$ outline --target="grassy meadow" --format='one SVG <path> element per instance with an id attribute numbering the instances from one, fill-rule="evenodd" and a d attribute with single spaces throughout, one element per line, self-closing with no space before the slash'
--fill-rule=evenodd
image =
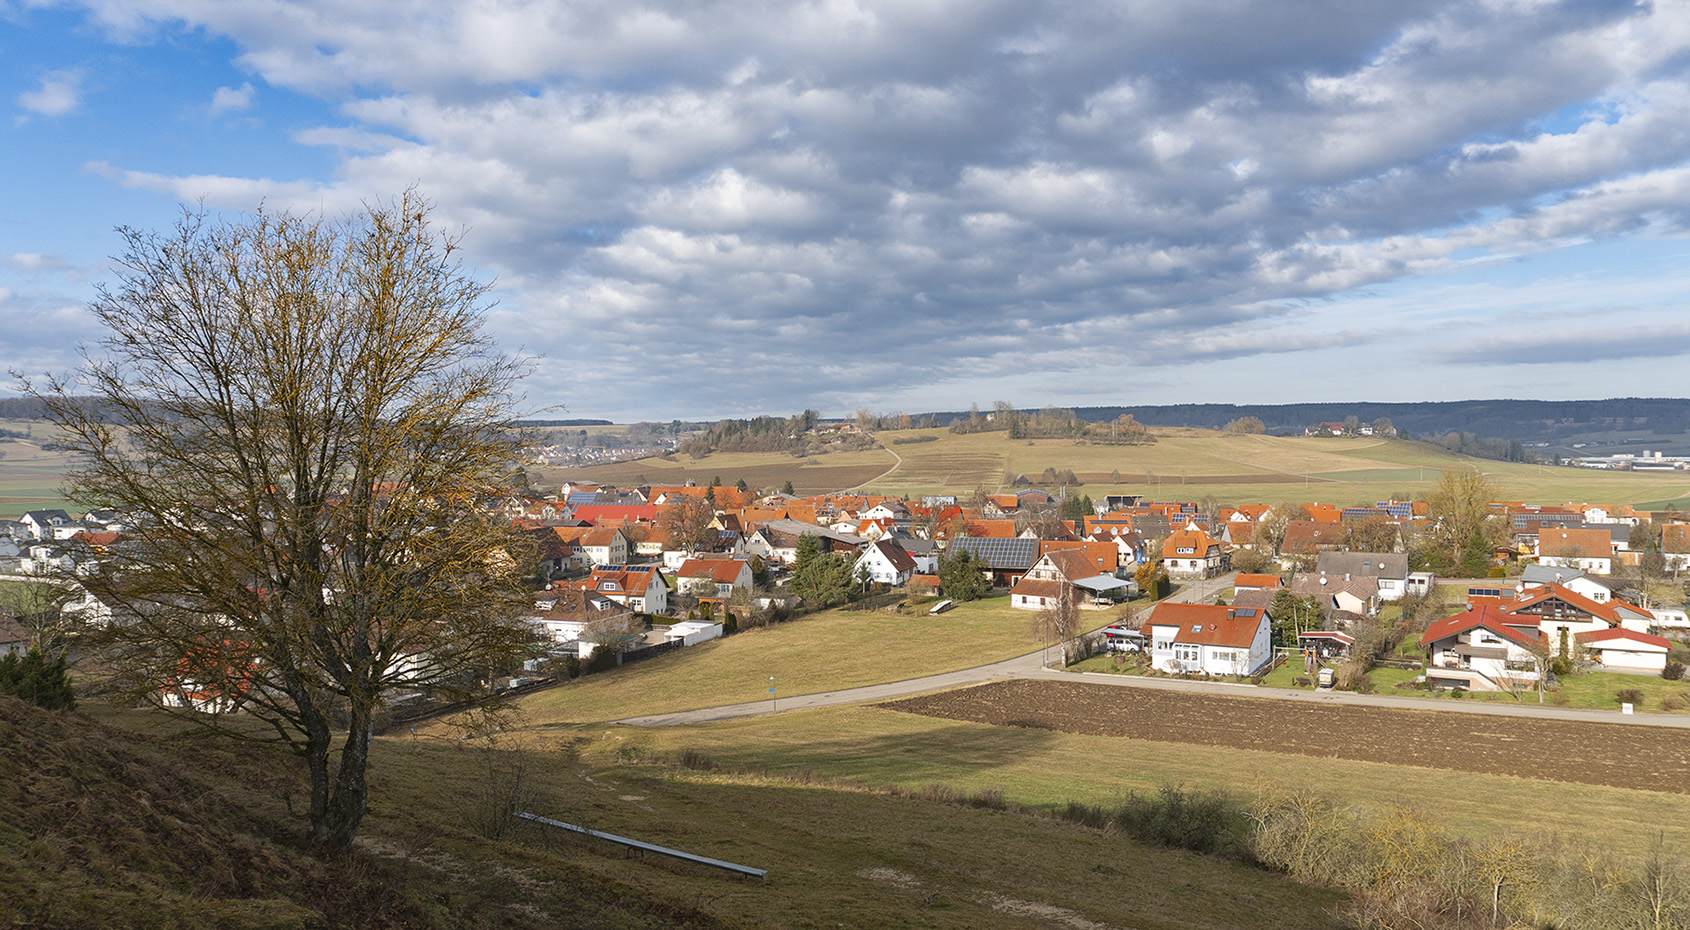
<path id="1" fill-rule="evenodd" d="M 776 676 L 777 697 L 817 693 L 902 680 L 974 667 L 1026 654 L 1040 647 L 1030 612 L 1011 608 L 1006 595 L 960 605 L 936 617 L 917 609 L 908 614 L 835 609 L 691 647 L 531 695 L 520 702 L 529 725 L 599 721 L 769 699 L 770 675 Z M 1084 613 L 1088 628 L 1101 628 L 1119 616 L 1114 610 Z"/>
<path id="2" fill-rule="evenodd" d="M 30 510 L 51 508 L 84 509 L 64 498 L 60 486 L 69 461 L 67 455 L 42 448 L 43 443 L 51 442 L 57 435 L 52 427 L 40 421 L 0 419 L 0 428 L 10 433 L 23 434 L 23 439 L 12 435 L 0 436 L 0 518 L 15 519 Z"/>
<path id="3" fill-rule="evenodd" d="M 800 494 L 859 487 L 868 492 L 912 496 L 1004 489 L 1021 473 L 1035 479 L 1048 468 L 1073 471 L 1093 498 L 1109 493 L 1142 494 L 1154 499 L 1197 499 L 1210 494 L 1223 503 L 1323 502 L 1344 505 L 1428 493 L 1443 470 L 1476 467 L 1489 477 L 1504 498 L 1546 503 L 1585 502 L 1618 504 L 1690 499 L 1690 476 L 1614 472 L 1491 461 L 1458 456 L 1428 444 L 1369 437 L 1281 437 L 1229 434 L 1211 430 L 1158 428 L 1158 443 L 1138 446 L 1103 445 L 1062 440 L 1011 440 L 1002 432 L 957 435 L 944 429 L 884 431 L 877 434 L 885 449 L 796 459 L 782 454 L 719 454 L 700 459 L 678 456 L 583 469 L 543 469 L 533 474 L 542 487 L 570 477 L 611 482 L 681 483 L 690 478 L 702 482 L 719 476 L 727 484 L 743 478 L 750 485 L 774 489 L 790 479 Z M 929 436 L 933 441 L 899 444 L 894 440 Z"/>
<path id="4" fill-rule="evenodd" d="M 1166 783 L 1248 796 L 1277 789 L 1305 788 L 1353 804 L 1372 807 L 1403 803 L 1431 811 L 1455 834 L 1475 839 L 1503 831 L 1552 836 L 1571 844 L 1597 843 L 1617 855 L 1643 853 L 1658 834 L 1676 846 L 1690 845 L 1690 795 L 1624 789 L 1220 747 L 1073 734 L 936 719 L 860 705 L 780 713 L 683 728 L 572 728 L 586 737 L 583 759 L 675 757 L 688 750 L 715 763 L 714 778 L 733 780 L 737 770 L 814 779 L 851 779 L 910 788 L 941 782 L 966 792 L 1000 788 L 1010 801 L 1055 809 L 1070 800 L 1104 805 L 1131 791 L 1153 791 Z"/>

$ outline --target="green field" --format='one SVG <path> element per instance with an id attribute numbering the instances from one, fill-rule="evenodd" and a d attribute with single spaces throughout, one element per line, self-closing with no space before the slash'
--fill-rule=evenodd
<path id="1" fill-rule="evenodd" d="M 934 618 L 918 608 L 908 614 L 835 610 L 705 643 L 607 673 L 591 675 L 522 700 L 523 712 L 532 725 L 607 720 L 769 699 L 770 676 L 776 676 L 777 696 L 810 694 L 915 678 L 992 663 L 1028 653 L 1040 645 L 1032 626 L 1033 612 L 1010 608 L 1007 595 L 964 604 Z M 1101 628 L 1119 616 L 1115 611 L 1085 612 L 1088 628 Z"/>
<path id="2" fill-rule="evenodd" d="M 28 510 L 55 508 L 84 509 L 64 499 L 60 488 L 69 458 L 61 453 L 45 450 L 40 446 L 58 436 L 54 428 L 40 421 L 0 419 L 0 428 L 12 433 L 25 434 L 26 438 L 12 436 L 0 437 L 0 518 L 16 519 Z"/>

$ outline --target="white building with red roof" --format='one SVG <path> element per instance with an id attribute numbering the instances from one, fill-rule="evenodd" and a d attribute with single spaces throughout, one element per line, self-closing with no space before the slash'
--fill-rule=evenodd
<path id="1" fill-rule="evenodd" d="M 1426 679 L 1432 686 L 1478 691 L 1509 690 L 1536 685 L 1540 659 L 1550 653 L 1550 643 L 1537 628 L 1537 617 L 1507 613 L 1500 605 L 1486 603 L 1431 624 L 1419 643 L 1430 651 Z"/>
<path id="2" fill-rule="evenodd" d="M 1671 642 L 1659 636 L 1622 628 L 1610 629 L 1577 634 L 1575 640 L 1590 658 L 1605 668 L 1658 673 L 1664 670 L 1671 648 Z"/>
<path id="3" fill-rule="evenodd" d="M 1141 629 L 1150 633 L 1151 662 L 1156 669 L 1174 672 L 1245 676 L 1267 667 L 1272 657 L 1271 638 L 1272 622 L 1267 610 L 1262 609 L 1165 602 L 1157 605 Z"/>
<path id="4" fill-rule="evenodd" d="M 897 587 L 909 582 L 917 567 L 914 558 L 897 541 L 890 539 L 879 539 L 867 545 L 852 567 L 851 572 L 853 578 L 865 577 L 873 583 Z"/>
<path id="5" fill-rule="evenodd" d="M 1162 548 L 1163 565 L 1171 577 L 1200 578 L 1212 577 L 1227 570 L 1229 563 L 1229 557 L 1225 547 L 1221 542 L 1195 526 L 1189 526 L 1184 529 L 1176 530 L 1169 535 Z"/>

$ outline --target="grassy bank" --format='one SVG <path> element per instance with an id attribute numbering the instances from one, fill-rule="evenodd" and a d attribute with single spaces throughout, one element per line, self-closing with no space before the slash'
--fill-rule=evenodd
<path id="1" fill-rule="evenodd" d="M 605 673 L 595 674 L 521 699 L 522 711 L 534 724 L 597 721 L 769 699 L 770 676 L 780 696 L 816 693 L 902 680 L 978 666 L 1026 654 L 1040 645 L 1031 627 L 1033 612 L 1010 608 L 1007 594 L 961 605 L 939 616 L 834 610 L 713 641 Z M 1089 629 L 1104 626 L 1117 615 L 1112 610 L 1084 613 Z"/>

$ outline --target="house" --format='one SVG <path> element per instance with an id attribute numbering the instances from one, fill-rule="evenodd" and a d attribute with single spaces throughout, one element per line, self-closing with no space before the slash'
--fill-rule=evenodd
<path id="1" fill-rule="evenodd" d="M 1661 528 L 1661 550 L 1667 568 L 1676 571 L 1690 569 L 1690 523 L 1668 523 Z"/>
<path id="2" fill-rule="evenodd" d="M 1602 529 L 1580 529 L 1557 527 L 1544 527 L 1539 531 L 1537 547 L 1539 565 L 1568 568 L 1599 574 L 1611 574 L 1614 550 L 1611 533 Z"/>
<path id="3" fill-rule="evenodd" d="M 1281 546 L 1281 557 L 1315 557 L 1320 550 L 1343 545 L 1344 529 L 1336 522 L 1309 520 L 1294 520 L 1288 522 Z"/>
<path id="4" fill-rule="evenodd" d="M 535 594 L 534 612 L 526 619 L 541 636 L 555 643 L 563 643 L 614 632 L 624 632 L 641 625 L 626 605 L 594 591 L 561 585 Z"/>
<path id="5" fill-rule="evenodd" d="M 1671 642 L 1659 636 L 1622 628 L 1578 633 L 1574 639 L 1590 658 L 1605 668 L 1610 668 L 1658 673 L 1664 669 L 1671 649 Z"/>
<path id="6" fill-rule="evenodd" d="M 983 538 L 964 536 L 951 540 L 947 553 L 953 556 L 957 553 L 966 551 L 979 561 L 983 570 L 991 574 L 993 585 L 997 587 L 1007 587 L 1029 570 L 1038 559 L 1039 541 L 1030 539 L 1002 538 Z"/>
<path id="7" fill-rule="evenodd" d="M 753 577 L 749 561 L 745 559 L 729 558 L 691 558 L 682 562 L 675 572 L 677 593 L 697 598 L 712 599 L 724 599 L 730 597 L 735 589 L 750 590 L 753 584 Z"/>
<path id="8" fill-rule="evenodd" d="M 1597 603 L 1557 584 L 1553 583 L 1521 592 L 1518 600 L 1501 602 L 1501 608 L 1518 621 L 1530 620 L 1552 649 L 1564 656 L 1570 655 L 1570 648 L 1580 634 L 1602 632 L 1618 628 L 1646 634 L 1655 621 L 1649 612 L 1616 598 L 1604 603 Z"/>
<path id="9" fill-rule="evenodd" d="M 1152 662 L 1155 668 L 1175 672 L 1249 676 L 1266 667 L 1272 659 L 1271 638 L 1271 618 L 1266 610 L 1165 602 L 1156 606 L 1142 628 L 1150 633 Z"/>
<path id="10" fill-rule="evenodd" d="M 1083 537 L 1083 541 L 1095 543 L 1109 543 L 1115 546 L 1118 571 L 1130 571 L 1148 559 L 1148 547 L 1145 538 L 1138 532 L 1130 529 L 1122 531 L 1119 527 L 1112 526 L 1106 529 L 1100 527 L 1092 530 L 1090 534 Z"/>
<path id="11" fill-rule="evenodd" d="M 571 527 L 549 527 L 555 535 L 572 546 L 580 555 L 579 561 L 584 562 L 586 567 L 626 564 L 629 560 L 630 546 L 619 526 L 575 526 Z"/>
<path id="12" fill-rule="evenodd" d="M 1538 665 L 1550 647 L 1531 619 L 1506 613 L 1498 605 L 1482 604 L 1467 611 L 1431 624 L 1419 642 L 1428 650 L 1427 682 L 1435 687 L 1480 691 L 1516 690 L 1535 685 L 1539 679 Z"/>
<path id="13" fill-rule="evenodd" d="M 1084 549 L 1058 549 L 1046 552 L 1010 589 L 1011 608 L 1030 610 L 1039 610 L 1057 604 L 1065 586 L 1072 586 L 1078 604 L 1081 608 L 1106 606 L 1132 589 L 1132 583 L 1118 578 L 1114 574 L 1101 572 Z"/>
<path id="14" fill-rule="evenodd" d="M 84 528 L 63 509 L 28 511 L 18 521 L 33 540 L 50 540 L 65 539 Z M 58 535 L 62 529 L 64 535 Z"/>
<path id="15" fill-rule="evenodd" d="M 1279 575 L 1265 574 L 1240 573 L 1235 577 L 1234 586 L 1235 592 L 1254 590 L 1276 591 L 1284 585 Z"/>
<path id="16" fill-rule="evenodd" d="M 30 635 L 28 630 L 15 618 L 4 614 L 0 614 L 0 657 L 14 654 L 22 656 L 28 650 Z"/>
<path id="17" fill-rule="evenodd" d="M 1040 550 L 1041 556 L 1048 552 L 1070 550 L 1083 552 L 1100 574 L 1121 575 L 1121 568 L 1118 547 L 1112 542 L 1097 542 L 1082 540 L 1042 540 Z"/>
<path id="18" fill-rule="evenodd" d="M 865 578 L 872 583 L 895 587 L 907 584 L 916 571 L 916 563 L 907 551 L 897 542 L 891 539 L 881 539 L 870 543 L 852 566 L 851 573 L 853 578 Z"/>
<path id="19" fill-rule="evenodd" d="M 867 542 L 860 537 L 835 531 L 826 526 L 787 519 L 768 520 L 743 538 L 736 554 L 762 557 L 767 563 L 793 564 L 797 557 L 798 540 L 805 535 L 817 537 L 819 549 L 822 553 L 855 552 Z"/>
<path id="20" fill-rule="evenodd" d="M 1382 601 L 1395 601 L 1410 593 L 1408 559 L 1406 553 L 1356 552 L 1329 550 L 1322 550 L 1317 553 L 1316 571 L 1332 576 L 1357 577 L 1373 577 L 1376 581 L 1378 599 Z"/>
<path id="21" fill-rule="evenodd" d="M 574 545 L 560 536 L 555 527 L 542 527 L 525 531 L 524 535 L 535 543 L 538 572 L 547 579 L 564 572 L 576 564 L 580 556 Z"/>
<path id="22" fill-rule="evenodd" d="M 669 609 L 668 601 L 669 585 L 661 569 L 654 566 L 611 565 L 596 568 L 586 581 L 578 583 L 582 589 L 594 592 L 640 613 L 663 614 Z"/>
<path id="23" fill-rule="evenodd" d="M 1289 587 L 1292 593 L 1302 597 L 1315 597 L 1325 610 L 1342 612 L 1358 616 L 1372 616 L 1377 613 L 1381 602 L 1376 578 L 1369 576 L 1341 576 L 1318 572 L 1294 574 Z"/>
<path id="24" fill-rule="evenodd" d="M 1521 591 L 1538 588 L 1551 583 L 1559 585 L 1598 603 L 1605 603 L 1616 597 L 1613 588 L 1609 583 L 1578 570 L 1534 564 L 1525 567 L 1520 579 Z"/>
<path id="25" fill-rule="evenodd" d="M 1163 564 L 1170 577 L 1199 578 L 1213 577 L 1226 571 L 1231 562 L 1223 544 L 1201 529 L 1189 527 L 1171 533 L 1162 546 Z"/>

